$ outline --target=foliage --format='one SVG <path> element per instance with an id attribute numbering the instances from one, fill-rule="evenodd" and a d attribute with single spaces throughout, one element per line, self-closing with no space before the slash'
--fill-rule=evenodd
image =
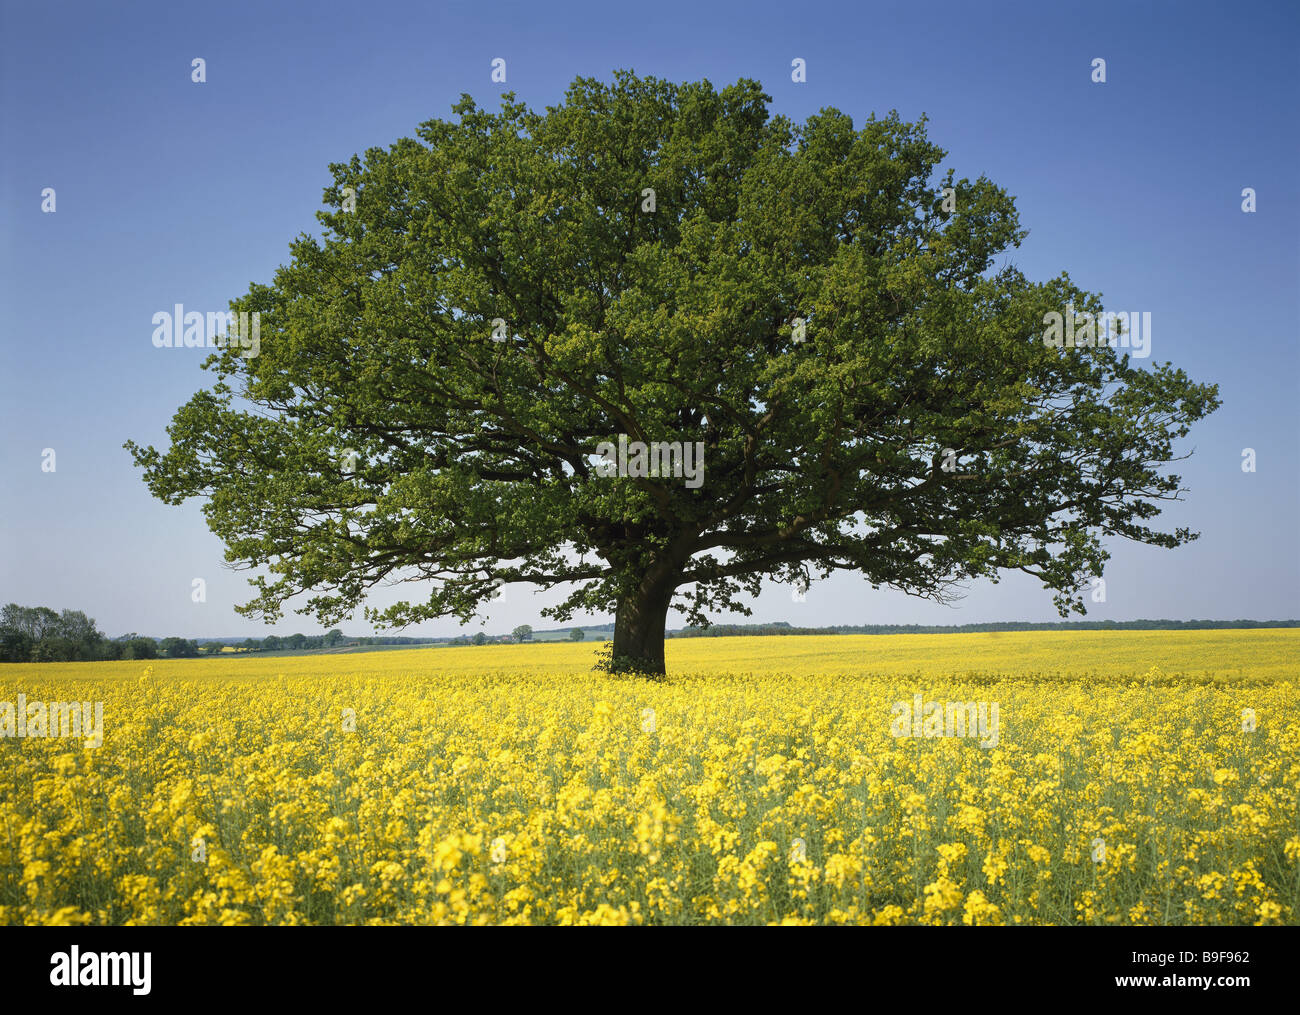
<path id="1" fill-rule="evenodd" d="M 1167 364 L 1135 365 L 1112 344 L 1056 349 L 1043 341 L 1048 314 L 1100 314 L 1101 300 L 1062 275 L 1034 283 L 1003 257 L 1024 237 L 1013 198 L 985 177 L 957 179 L 921 122 L 850 116 L 827 107 L 800 124 L 772 114 L 758 82 L 675 84 L 620 71 L 612 84 L 578 78 L 561 104 L 538 114 L 507 93 L 494 113 L 463 97 L 452 121 L 429 120 L 411 137 L 332 166 L 322 236 L 294 240 L 291 262 L 230 306 L 261 315 L 260 354 L 248 357 L 234 343 L 208 360 L 218 379 L 175 413 L 165 451 L 127 443 L 152 493 L 170 504 L 197 496 L 232 565 L 259 570 L 245 614 L 276 619 L 291 598 L 326 624 L 351 616 L 378 582 L 421 581 L 423 596 L 366 613 L 375 623 L 401 625 L 448 615 L 468 622 L 505 582 L 572 589 L 546 616 L 615 612 L 615 652 L 662 671 L 664 620 L 671 605 L 702 626 L 716 610 L 742 611 L 765 579 L 801 584 L 843 568 L 911 594 L 947 602 L 962 582 L 1017 570 L 1039 578 L 1062 614 L 1085 611 L 1083 593 L 1102 571 L 1109 537 L 1174 548 L 1196 535 L 1148 525 L 1181 491 L 1174 444 L 1219 403 L 1217 391 Z M 663 475 L 601 476 L 597 445 L 620 438 L 703 447 L 703 484 Z"/>

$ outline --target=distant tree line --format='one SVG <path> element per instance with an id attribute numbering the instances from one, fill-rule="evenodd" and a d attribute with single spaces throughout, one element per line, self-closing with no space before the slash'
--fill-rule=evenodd
<path id="1" fill-rule="evenodd" d="M 348 639 L 337 629 L 333 629 L 324 634 L 311 636 L 298 633 L 283 637 L 274 635 L 269 635 L 261 639 L 249 638 L 240 643 L 230 642 L 234 647 L 244 651 L 280 651 L 284 650 L 297 651 L 311 649 L 335 648 L 346 641 L 351 644 L 365 644 L 384 643 L 379 639 L 362 638 Z M 402 639 L 406 641 L 413 641 L 416 639 Z M 223 643 L 211 642 L 218 645 Z"/>
<path id="2" fill-rule="evenodd" d="M 174 658 L 190 658 L 220 654 L 227 645 L 244 652 L 267 651 L 299 651 L 334 648 L 339 646 L 428 644 L 435 639 L 384 635 L 378 636 L 346 637 L 338 628 L 319 635 L 294 634 L 287 636 L 269 635 L 261 639 L 248 638 L 242 641 L 209 639 L 200 644 L 197 640 L 174 637 L 157 639 L 132 633 L 111 639 L 98 629 L 95 622 L 82 611 L 66 610 L 58 612 L 46 607 L 25 607 L 11 602 L 0 611 L 0 662 L 51 662 Z"/>
<path id="3" fill-rule="evenodd" d="M 441 641 L 452 646 L 531 642 L 535 634 L 530 625 L 519 625 L 508 635 L 490 636 L 482 632 L 445 639 L 392 636 L 347 637 L 338 628 L 319 635 L 298 634 L 232 641 L 207 640 L 200 646 L 196 640 L 173 637 L 156 639 L 133 633 L 111 639 L 97 629 L 95 622 L 79 610 L 55 611 L 46 607 L 25 607 L 10 603 L 0 611 L 0 662 L 50 662 L 171 658 L 189 658 L 220 653 L 227 644 L 242 652 L 319 650 L 343 646 L 428 644 Z M 755 624 L 723 624 L 666 631 L 669 638 L 783 635 L 876 634 L 919 634 L 1053 630 L 1171 630 L 1289 628 L 1300 626 L 1300 620 L 1255 621 L 1251 620 L 1155 620 L 1109 621 L 1005 622 L 957 625 L 840 625 L 825 627 L 796 627 L 786 622 Z M 584 629 L 572 628 L 568 636 L 573 640 L 583 640 Z M 613 627 L 608 624 L 586 629 L 605 632 Z"/>
<path id="4" fill-rule="evenodd" d="M 269 635 L 262 639 L 248 638 L 242 641 L 230 640 L 209 640 L 204 643 L 203 650 L 218 654 L 224 645 L 228 645 L 242 652 L 271 651 L 302 651 L 328 649 L 344 646 L 385 645 L 408 645 L 427 644 L 435 640 L 429 638 L 394 636 L 346 636 L 337 628 L 323 634 L 309 635 L 298 633 L 286 636 Z"/>
<path id="5" fill-rule="evenodd" d="M 452 646 L 481 645 L 492 643 L 496 644 L 532 642 L 534 631 L 530 624 L 516 626 L 510 634 L 494 636 L 490 636 L 483 632 L 478 632 L 472 636 L 462 635 L 446 640 L 445 644 Z"/>
<path id="6" fill-rule="evenodd" d="M 671 638 L 780 635 L 883 634 L 925 634 L 1059 630 L 1181 630 L 1261 628 L 1290 628 L 1300 626 L 1300 620 L 1255 621 L 1251 620 L 1147 620 L 1119 621 L 1036 622 L 996 622 L 946 626 L 934 625 L 840 625 L 824 627 L 795 627 L 783 621 L 763 624 L 723 624 L 702 628 L 694 627 L 665 632 Z"/>
<path id="7" fill-rule="evenodd" d="M 172 637 L 158 640 L 133 633 L 110 640 L 83 611 L 67 610 L 57 612 L 47 607 L 25 607 L 10 602 L 0 612 L 0 662 L 53 662 L 196 657 L 199 653 L 198 645 L 194 640 Z"/>

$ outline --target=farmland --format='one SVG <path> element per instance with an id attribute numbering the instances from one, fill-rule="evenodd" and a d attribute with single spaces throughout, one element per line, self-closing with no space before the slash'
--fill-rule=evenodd
<path id="1" fill-rule="evenodd" d="M 596 645 L 561 643 L 319 656 L 0 666 L 0 703 L 35 702 L 103 702 L 102 747 L 87 747 L 72 736 L 7 734 L 0 742 L 0 923 L 218 924 L 491 923 L 1291 924 L 1300 916 L 1300 629 L 1247 631 L 1061 632 L 670 640 L 667 678 L 659 683 L 590 673 Z M 911 703 L 986 705 L 979 730 L 928 722 Z"/>

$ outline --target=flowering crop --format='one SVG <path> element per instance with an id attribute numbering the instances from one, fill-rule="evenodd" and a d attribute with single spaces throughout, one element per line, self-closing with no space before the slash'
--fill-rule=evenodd
<path id="1" fill-rule="evenodd" d="M 1300 912 L 1300 710 L 1295 679 L 1300 630 L 693 639 L 668 642 L 668 680 L 619 679 L 591 673 L 593 647 L 560 643 L 270 658 L 228 656 L 178 662 L 14 665 L 0 668 L 0 701 L 103 701 L 103 746 L 53 736 L 0 738 L 0 923 L 216 924 L 397 923 L 725 923 L 1154 924 L 1295 923 Z M 996 701 L 1001 724 L 995 747 L 961 737 L 895 736 L 890 707 L 919 695 L 930 701 Z"/>

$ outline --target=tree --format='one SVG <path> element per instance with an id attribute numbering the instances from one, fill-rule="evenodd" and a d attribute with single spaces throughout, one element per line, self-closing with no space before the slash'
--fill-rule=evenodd
<path id="1" fill-rule="evenodd" d="M 122 654 L 122 659 L 155 659 L 158 655 L 158 644 L 153 638 L 135 636 L 125 642 Z"/>
<path id="2" fill-rule="evenodd" d="M 344 639 L 342 632 L 338 629 L 332 629 L 326 633 L 323 639 L 323 643 L 324 647 L 331 648 L 341 644 Z"/>
<path id="3" fill-rule="evenodd" d="M 570 631 L 569 640 L 577 642 L 585 640 L 585 632 L 580 628 L 575 628 Z"/>
<path id="4" fill-rule="evenodd" d="M 60 614 L 46 607 L 27 608 L 10 602 L 0 612 L 0 639 L 5 647 L 0 650 L 0 656 L 8 661 L 26 661 L 39 657 L 38 661 L 92 660 L 104 657 L 107 651 L 105 636 L 96 627 L 95 622 L 83 612 L 65 609 Z"/>
<path id="5" fill-rule="evenodd" d="M 6 605 L 0 613 L 0 629 L 17 631 L 28 636 L 35 643 L 47 637 L 58 635 L 60 631 L 60 618 L 58 613 L 46 607 L 24 607 L 11 603 Z"/>
<path id="6" fill-rule="evenodd" d="M 481 631 L 474 634 L 471 640 L 473 645 L 483 645 L 487 643 L 488 639 L 487 635 Z"/>
<path id="7" fill-rule="evenodd" d="M 191 640 L 175 637 L 163 638 L 159 648 L 163 656 L 169 658 L 194 658 L 199 655 L 197 643 Z"/>
<path id="8" fill-rule="evenodd" d="M 94 621 L 81 611 L 63 609 L 59 615 L 58 629 L 61 636 L 76 644 L 78 658 L 91 659 L 98 657 L 100 644 L 104 639 L 103 633 L 98 630 Z"/>
<path id="9" fill-rule="evenodd" d="M 25 662 L 30 661 L 35 644 L 30 634 L 23 631 L 8 629 L 0 629 L 0 661 L 7 662 Z"/>
<path id="10" fill-rule="evenodd" d="M 532 625 L 524 624 L 516 627 L 512 633 L 514 639 L 519 642 L 531 641 L 533 633 Z"/>
<path id="11" fill-rule="evenodd" d="M 1172 548 L 1196 537 L 1145 525 L 1181 493 L 1173 442 L 1218 405 L 1217 391 L 1167 364 L 1142 367 L 1112 342 L 1060 349 L 1045 341 L 1051 313 L 1100 314 L 1103 304 L 1064 275 L 1036 283 L 999 257 L 1024 238 L 1013 199 L 986 178 L 957 180 L 920 123 L 872 116 L 860 124 L 828 107 L 800 124 L 770 112 L 757 82 L 674 84 L 621 71 L 613 84 L 578 78 L 563 104 L 536 114 L 507 92 L 495 113 L 462 96 L 452 121 L 430 120 L 412 137 L 333 166 L 321 236 L 296 239 L 291 262 L 230 306 L 261 317 L 257 350 L 231 343 L 206 361 L 218 379 L 175 413 L 166 452 L 126 442 L 153 495 L 171 504 L 205 496 L 207 522 L 240 567 L 266 567 L 242 613 L 274 621 L 291 599 L 329 625 L 350 616 L 377 583 L 424 581 L 427 594 L 365 615 L 379 626 L 478 615 L 504 582 L 569 591 L 547 616 L 614 611 L 613 666 L 662 674 L 664 625 L 671 605 L 699 627 L 716 611 L 752 612 L 739 597 L 757 594 L 764 579 L 801 585 L 842 568 L 913 595 L 949 602 L 963 582 L 1015 569 L 1038 577 L 1065 617 L 1101 573 L 1111 536 Z M 638 444 L 659 451 L 655 470 Z"/>

